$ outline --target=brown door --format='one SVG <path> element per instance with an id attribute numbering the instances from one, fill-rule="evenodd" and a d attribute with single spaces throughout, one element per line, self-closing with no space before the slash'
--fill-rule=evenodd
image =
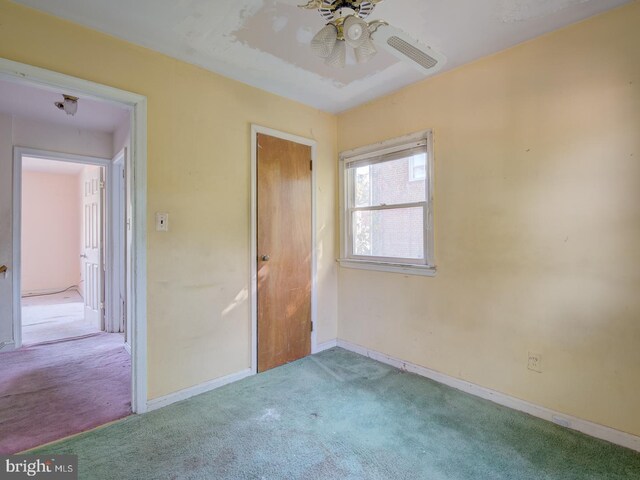
<path id="1" fill-rule="evenodd" d="M 311 348 L 311 283 L 312 241 L 311 212 L 311 147 L 259 133 L 257 157 L 258 225 L 257 237 L 258 256 L 257 260 L 258 284 L 258 371 L 262 372 L 309 355 Z"/>

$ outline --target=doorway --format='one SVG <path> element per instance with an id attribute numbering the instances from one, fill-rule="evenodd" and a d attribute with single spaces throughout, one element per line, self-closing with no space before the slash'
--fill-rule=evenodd
<path id="1" fill-rule="evenodd" d="M 84 162 L 70 156 L 64 161 L 52 159 L 54 155 L 30 156 L 21 151 L 21 195 L 19 208 L 21 249 L 21 344 L 31 345 L 84 336 L 107 330 L 104 320 L 104 275 L 103 260 L 105 256 L 105 167 Z M 117 191 L 114 198 L 125 193 Z"/>
<path id="2" fill-rule="evenodd" d="M 20 286 L 21 306 L 15 327 L 21 334 L 16 336 L 17 347 L 91 335 L 99 332 L 118 333 L 125 331 L 125 323 L 118 305 L 119 300 L 126 297 L 127 285 L 123 282 L 121 273 L 125 268 L 125 250 L 113 246 L 120 233 L 124 231 L 123 218 L 106 214 L 117 210 L 125 201 L 124 183 L 114 181 L 111 185 L 112 171 L 118 167 L 108 159 L 97 158 L 20 148 L 15 148 L 16 194 L 14 205 L 14 216 L 19 227 L 13 235 L 20 243 L 20 269 L 16 285 Z M 107 305 L 106 300 L 113 297 L 119 299 Z"/>
<path id="3" fill-rule="evenodd" d="M 252 288 L 252 314 L 253 336 L 252 369 L 256 374 L 302 358 L 316 351 L 315 317 L 316 313 L 315 177 L 312 164 L 316 151 L 316 141 L 253 125 L 252 130 Z"/>
<path id="4" fill-rule="evenodd" d="M 123 207 L 126 211 L 126 227 L 129 234 L 125 277 L 132 288 L 124 306 L 118 298 L 103 302 L 106 311 L 117 301 L 127 313 L 132 368 L 129 382 L 131 409 L 135 414 L 147 411 L 146 296 L 146 168 L 146 98 L 143 96 L 39 68 L 0 58 L 0 80 L 17 85 L 31 87 L 40 91 L 62 93 L 92 101 L 124 109 L 130 125 L 130 154 L 125 158 L 127 172 L 126 185 L 128 196 Z M 13 216 L 13 207 L 0 210 L 1 237 L 0 248 L 0 354 L 4 362 L 14 353 L 20 353 L 21 336 L 20 319 L 21 309 L 19 227 L 19 220 Z M 4 205 L 11 206 L 15 197 L 16 171 L 11 161 L 6 162 L 6 152 L 0 165 L 0 194 Z M 0 137 L 0 146 L 11 148 L 12 142 L 11 132 L 12 122 L 4 116 L 0 121 L 0 126 L 3 133 Z M 51 134 L 47 139 L 56 142 L 60 137 Z M 104 284 L 106 289 L 111 279 L 106 274 Z M 43 362 L 55 357 L 43 357 Z M 109 172 L 105 169 L 105 175 L 108 181 Z M 51 102 L 47 104 L 56 111 Z"/>
<path id="5" fill-rule="evenodd" d="M 10 454 L 117 420 L 131 414 L 132 359 L 124 344 L 124 330 L 112 329 L 112 325 L 121 326 L 107 300 L 130 289 L 115 282 L 113 264 L 122 270 L 125 262 L 124 251 L 115 259 L 112 239 L 115 231 L 124 231 L 124 225 L 116 224 L 116 215 L 110 215 L 115 198 L 124 203 L 125 189 L 115 190 L 117 183 L 112 181 L 114 167 L 111 159 L 52 152 L 14 146 L 13 232 L 18 259 L 14 264 L 14 280 L 20 299 L 14 322 L 16 349 L 1 354 L 4 367 L 0 375 L 0 423 L 4 429 L 0 441 L 0 454 Z M 40 415 L 50 418 L 46 425 L 36 425 L 33 419 Z"/>
<path id="6" fill-rule="evenodd" d="M 131 244 L 127 254 L 127 278 L 130 278 L 131 295 L 126 304 L 131 332 L 128 338 L 131 347 L 132 369 L 131 389 L 132 411 L 137 414 L 147 411 L 146 274 L 147 162 L 147 100 L 144 96 L 36 67 L 0 58 L 0 79 L 15 84 L 34 87 L 42 91 L 61 92 L 84 99 L 91 99 L 109 105 L 116 105 L 127 110 L 130 123 L 130 150 L 126 160 L 128 172 L 126 181 L 129 194 L 127 201 L 127 228 L 130 232 Z M 18 244 L 14 234 L 19 227 L 12 215 L 12 208 L 0 211 L 1 238 L 0 247 L 0 317 L 0 354 L 15 350 L 21 332 L 15 328 L 16 318 L 20 314 L 19 265 L 20 261 L 19 248 L 12 248 Z M 13 162 L 0 163 L 0 196 L 7 206 L 12 204 Z M 11 135 L 1 135 L 0 145 L 11 144 Z M 2 128 L 11 128 L 11 122 L 3 120 L 0 124 Z"/>

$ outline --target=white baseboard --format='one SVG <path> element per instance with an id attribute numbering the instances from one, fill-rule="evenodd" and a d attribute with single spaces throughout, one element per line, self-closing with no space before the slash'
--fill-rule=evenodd
<path id="1" fill-rule="evenodd" d="M 59 288 L 54 288 L 35 290 L 21 291 L 21 298 L 23 298 L 31 296 L 35 296 L 50 295 L 57 293 L 64 293 L 72 291 L 79 292 L 78 286 L 67 286 Z"/>
<path id="2" fill-rule="evenodd" d="M 425 367 L 401 360 L 376 351 L 339 339 L 337 342 L 337 346 L 392 366 L 402 370 L 417 374 L 443 384 L 506 407 L 528 414 L 612 443 L 640 452 L 640 437 L 582 419 L 561 413 L 466 381 L 452 377 Z"/>
<path id="3" fill-rule="evenodd" d="M 337 339 L 333 339 L 333 340 L 328 341 L 317 345 L 314 351 L 312 352 L 313 354 L 322 352 L 323 351 L 333 348 L 337 346 Z"/>
<path id="4" fill-rule="evenodd" d="M 192 397 L 204 393 L 208 392 L 226 385 L 243 379 L 254 374 L 250 368 L 242 371 L 182 390 L 165 396 L 147 401 L 147 411 L 152 411 Z M 318 344 L 312 354 L 321 352 L 337 346 L 337 339 Z M 125 342 L 125 349 L 129 350 Z"/>
<path id="5" fill-rule="evenodd" d="M 200 394 L 208 392 L 226 385 L 243 379 L 253 374 L 250 368 L 242 371 L 223 377 L 172 393 L 165 396 L 153 399 L 147 402 L 147 412 L 155 410 Z"/>

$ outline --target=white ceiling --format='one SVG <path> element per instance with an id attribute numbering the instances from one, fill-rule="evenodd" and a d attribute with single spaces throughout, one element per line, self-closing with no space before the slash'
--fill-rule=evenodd
<path id="1" fill-rule="evenodd" d="M 309 41 L 325 23 L 317 12 L 296 8 L 303 0 L 14 0 L 19 3 L 39 9 L 203 67 L 249 84 L 330 112 L 338 112 L 355 106 L 424 78 L 410 66 L 382 51 L 369 64 L 348 66 L 344 71 L 328 68 L 309 51 Z M 448 57 L 447 70 L 623 4 L 631 0 L 386 0 L 378 6 L 369 20 L 383 19 L 400 28 Z"/>
<path id="2" fill-rule="evenodd" d="M 62 100 L 62 91 L 58 92 L 25 84 L 10 81 L 0 80 L 0 112 L 26 118 L 61 124 L 83 129 L 111 133 L 126 120 L 129 114 L 128 110 L 110 103 L 104 102 L 89 98 L 80 98 L 77 113 L 73 116 L 68 115 L 53 104 Z"/>
<path id="3" fill-rule="evenodd" d="M 39 158 L 23 156 L 22 159 L 22 170 L 35 172 L 61 174 L 66 175 L 77 175 L 84 169 L 85 165 L 77 163 L 68 162 Z"/>

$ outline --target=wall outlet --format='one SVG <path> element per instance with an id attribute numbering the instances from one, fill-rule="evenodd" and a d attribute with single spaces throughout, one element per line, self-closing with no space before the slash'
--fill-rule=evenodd
<path id="1" fill-rule="evenodd" d="M 541 355 L 537 353 L 529 352 L 528 355 L 528 363 L 527 368 L 532 371 L 542 373 L 542 359 Z"/>
<path id="2" fill-rule="evenodd" d="M 169 229 L 168 223 L 169 219 L 169 214 L 167 213 L 156 213 L 156 231 L 161 232 L 167 232 Z"/>

